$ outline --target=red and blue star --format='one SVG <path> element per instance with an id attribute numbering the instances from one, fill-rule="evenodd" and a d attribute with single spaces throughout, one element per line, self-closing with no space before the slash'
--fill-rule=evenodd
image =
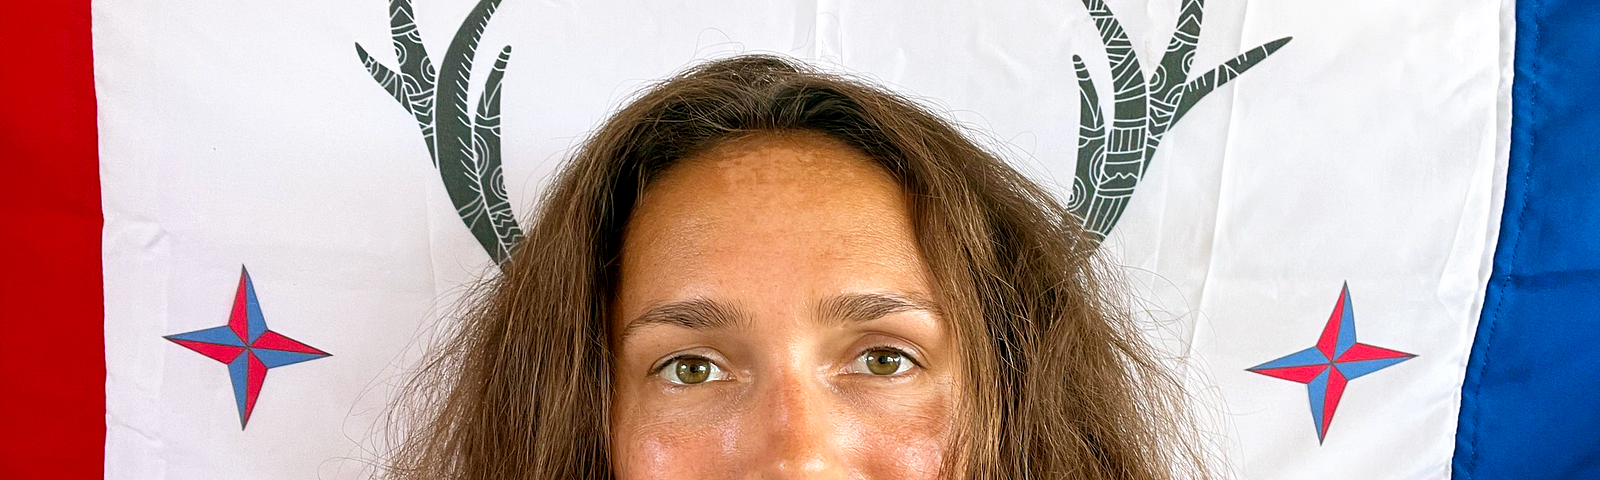
<path id="1" fill-rule="evenodd" d="M 1319 339 L 1315 346 L 1248 369 L 1252 372 L 1307 385 L 1310 407 L 1320 443 L 1324 440 L 1348 381 L 1394 365 L 1417 356 L 1357 342 L 1351 301 L 1347 284 L 1342 288 L 1339 298 Z"/>
<path id="2" fill-rule="evenodd" d="M 241 275 L 230 318 L 227 325 L 168 336 L 164 338 L 227 365 L 238 408 L 242 429 L 247 425 L 269 369 L 330 356 L 330 354 L 291 339 L 268 329 L 261 311 L 254 287 L 247 270 L 241 267 Z"/>

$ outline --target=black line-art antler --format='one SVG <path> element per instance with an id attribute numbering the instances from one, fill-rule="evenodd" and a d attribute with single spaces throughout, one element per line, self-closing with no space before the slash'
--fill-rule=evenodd
<path id="1" fill-rule="evenodd" d="M 1146 171 L 1164 134 L 1203 97 L 1262 61 L 1291 41 L 1292 37 L 1285 37 L 1254 48 L 1193 79 L 1187 78 L 1200 36 L 1204 0 L 1184 0 L 1174 33 L 1154 74 L 1147 80 L 1126 33 L 1103 0 L 1082 0 L 1098 30 L 1111 65 L 1114 91 L 1113 115 L 1109 130 L 1105 124 L 1096 90 L 1081 57 L 1074 55 L 1073 60 L 1080 92 L 1080 129 L 1077 166 L 1068 208 L 1081 220 L 1096 243 L 1108 235 L 1124 211 L 1138 182 Z"/>
<path id="2" fill-rule="evenodd" d="M 358 57 L 373 78 L 416 118 L 434 165 L 458 214 L 480 244 L 497 264 L 505 262 L 521 232 L 511 209 L 504 185 L 500 154 L 500 85 L 511 51 L 510 45 L 502 48 L 481 94 L 475 115 L 469 114 L 468 95 L 472 65 L 479 41 L 501 0 L 482 0 L 472 9 L 452 40 L 442 61 L 442 74 L 436 73 L 422 44 L 409 0 L 390 0 L 391 35 L 398 62 L 398 72 L 379 63 L 357 42 L 356 47 Z"/>

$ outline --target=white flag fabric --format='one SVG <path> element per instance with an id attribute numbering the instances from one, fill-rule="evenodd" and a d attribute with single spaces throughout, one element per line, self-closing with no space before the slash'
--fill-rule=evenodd
<path id="1" fill-rule="evenodd" d="M 1181 360 L 1225 472 L 1239 478 L 1449 478 L 1463 378 L 1492 262 L 1504 193 L 1510 122 L 1512 3 L 1505 0 L 1294 2 L 1163 0 L 952 2 L 504 2 L 496 0 L 235 2 L 95 0 L 92 9 L 105 229 L 107 478 L 357 478 L 371 473 L 393 387 L 467 286 L 493 272 L 506 211 L 462 209 L 458 187 L 440 180 L 454 160 L 429 142 L 465 132 L 495 137 L 506 208 L 520 219 L 559 163 L 588 132 L 640 88 L 701 60 L 754 51 L 785 54 L 868 79 L 927 102 L 977 132 L 1025 173 L 1050 186 L 1106 236 L 1101 252 L 1123 267 L 1153 338 Z M 421 94 L 415 69 L 424 50 L 445 80 L 466 78 L 460 123 L 445 103 Z M 445 53 L 468 36 L 478 43 L 469 66 Z M 487 90 L 498 112 L 478 114 Z"/>

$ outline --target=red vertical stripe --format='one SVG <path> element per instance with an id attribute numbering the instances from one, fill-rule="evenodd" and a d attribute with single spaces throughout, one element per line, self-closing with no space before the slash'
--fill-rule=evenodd
<path id="1" fill-rule="evenodd" d="M 1348 381 L 1337 368 L 1330 368 L 1328 382 L 1324 397 L 1322 423 L 1320 427 L 1322 436 L 1325 437 L 1341 400 Z"/>
<path id="2" fill-rule="evenodd" d="M 1344 288 L 1341 292 L 1337 302 L 1323 331 L 1317 343 L 1317 347 L 1328 359 L 1333 360 L 1335 356 L 1338 339 L 1342 325 L 1341 321 L 1346 303 L 1346 296 L 1349 290 Z"/>
<path id="3" fill-rule="evenodd" d="M 105 425 L 104 393 L 103 304 L 100 255 L 101 209 L 99 194 L 96 121 L 89 0 L 9 1 L 0 15 L 0 57 L 5 68 L 0 74 L 0 221 L 0 476 L 9 479 L 97 478 L 102 476 Z"/>

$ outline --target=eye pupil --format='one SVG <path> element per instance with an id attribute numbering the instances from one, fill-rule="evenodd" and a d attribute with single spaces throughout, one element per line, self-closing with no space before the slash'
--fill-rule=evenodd
<path id="1" fill-rule="evenodd" d="M 875 375 L 890 375 L 897 372 L 903 360 L 902 356 L 896 352 L 888 350 L 875 350 L 867 354 L 866 363 L 869 371 Z"/>
<path id="2" fill-rule="evenodd" d="M 702 358 L 683 358 L 676 361 L 676 376 L 681 383 L 688 384 L 695 384 L 702 383 L 708 380 L 710 374 L 711 366 L 709 360 Z"/>

